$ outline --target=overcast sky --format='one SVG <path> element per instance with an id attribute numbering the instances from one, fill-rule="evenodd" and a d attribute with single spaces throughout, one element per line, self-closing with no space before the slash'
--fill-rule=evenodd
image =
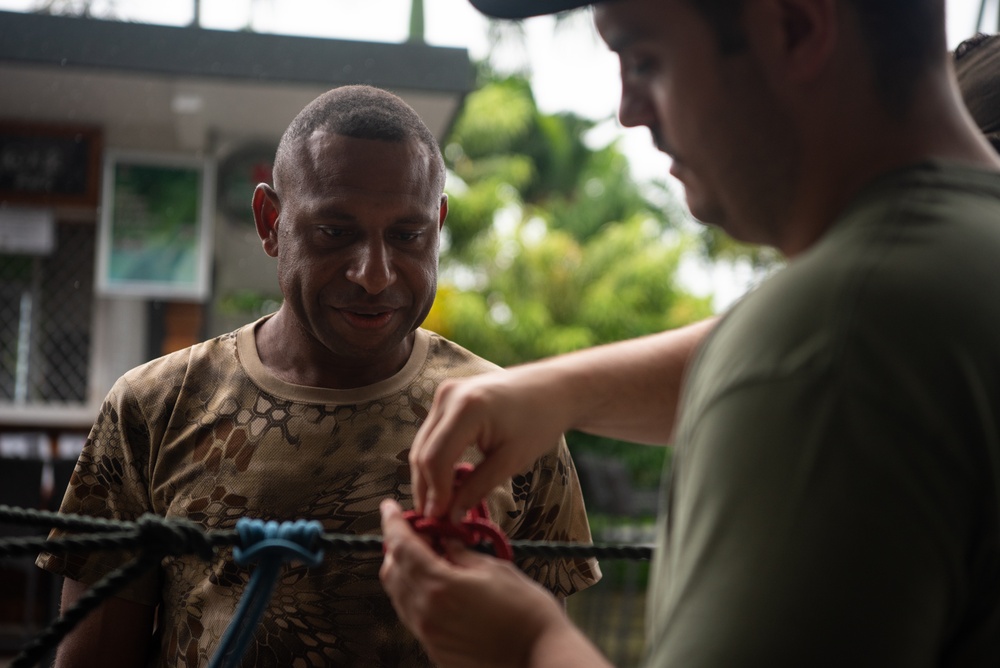
<path id="1" fill-rule="evenodd" d="M 610 119 L 595 134 L 594 143 L 602 143 L 619 136 L 638 178 L 662 178 L 667 172 L 666 158 L 656 153 L 645 130 L 623 130 L 613 121 L 619 89 L 616 58 L 605 49 L 594 31 L 587 11 L 577 13 L 557 28 L 552 17 L 537 17 L 523 22 L 526 38 L 521 49 L 515 40 L 494 60 L 509 67 L 528 66 L 532 72 L 535 95 L 543 111 L 551 112 L 568 110 L 593 119 Z M 395 42 L 405 40 L 408 31 L 410 0 L 201 0 L 201 24 L 208 29 L 241 29 L 249 25 L 256 31 L 324 37 Z M 484 58 L 488 52 L 487 21 L 464 0 L 425 0 L 427 42 L 437 45 L 467 48 L 474 59 Z M 193 14 L 194 0 L 92 0 L 96 15 L 113 12 L 120 18 L 173 25 L 190 24 Z M 949 46 L 953 46 L 974 32 L 981 0 L 947 0 Z M 42 0 L 0 0 L 0 9 L 25 10 L 39 6 Z M 984 25 L 997 25 L 996 13 L 1000 0 L 988 0 Z M 82 0 L 51 0 L 59 5 L 79 5 Z"/>
<path id="2" fill-rule="evenodd" d="M 539 17 L 523 21 L 524 41 L 506 40 L 507 48 L 494 55 L 494 62 L 506 68 L 528 68 L 532 75 L 533 89 L 540 107 L 547 112 L 571 111 L 595 120 L 603 120 L 589 138 L 597 146 L 617 138 L 630 161 L 631 169 L 640 180 L 667 179 L 668 159 L 654 149 L 645 129 L 621 129 L 614 120 L 619 91 L 617 59 L 599 42 L 587 11 L 576 13 L 557 26 L 551 17 Z M 391 42 L 403 41 L 408 33 L 410 0 L 201 0 L 201 23 L 204 28 L 235 30 L 249 27 L 258 32 Z M 488 54 L 487 21 L 464 0 L 425 0 L 426 40 L 433 45 L 467 48 L 474 59 L 482 59 Z M 121 19 L 184 26 L 192 21 L 194 0 L 93 0 L 94 13 L 101 17 L 109 12 Z M 946 0 L 949 48 L 977 31 L 976 21 L 982 0 Z M 702 289 L 717 292 L 716 306 L 722 308 L 743 291 L 747 279 L 746 272 L 723 270 L 710 277 L 693 277 Z M 41 0 L 0 0 L 0 10 L 26 11 L 41 5 Z M 999 0 L 987 0 L 983 25 L 996 30 Z M 82 0 L 53 0 L 57 6 L 78 6 Z"/>

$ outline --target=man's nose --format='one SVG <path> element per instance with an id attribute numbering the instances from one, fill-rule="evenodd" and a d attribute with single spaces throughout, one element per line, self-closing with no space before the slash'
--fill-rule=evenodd
<path id="1" fill-rule="evenodd" d="M 359 246 L 356 254 L 347 270 L 347 276 L 348 280 L 362 287 L 369 294 L 379 294 L 392 284 L 396 279 L 396 274 L 392 264 L 392 255 L 391 251 L 382 240 L 373 240 Z"/>
<path id="2" fill-rule="evenodd" d="M 620 123 L 625 127 L 651 126 L 655 125 L 655 117 L 648 96 L 641 90 L 623 81 L 618 115 Z"/>

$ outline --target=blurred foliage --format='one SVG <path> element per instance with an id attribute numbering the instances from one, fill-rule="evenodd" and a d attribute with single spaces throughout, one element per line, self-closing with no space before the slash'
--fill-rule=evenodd
<path id="1" fill-rule="evenodd" d="M 776 249 L 768 246 L 758 246 L 742 243 L 727 235 L 717 227 L 705 226 L 698 233 L 700 250 L 705 258 L 714 261 L 747 261 L 755 271 L 766 273 L 783 264 L 784 260 Z"/>
<path id="2" fill-rule="evenodd" d="M 678 268 L 686 254 L 701 252 L 697 235 L 683 230 L 678 206 L 654 204 L 630 173 L 627 160 L 615 144 L 594 148 L 585 141 L 595 122 L 569 114 L 542 114 L 523 76 L 498 76 L 483 68 L 479 88 L 469 96 L 443 148 L 449 173 L 448 191 L 450 202 L 438 297 L 425 325 L 495 363 L 508 366 L 587 347 L 673 328 L 711 315 L 711 298 L 691 295 L 676 280 Z M 574 432 L 567 435 L 571 448 L 624 459 L 636 485 L 655 488 L 668 450 L 619 442 Z"/>
<path id="3" fill-rule="evenodd" d="M 217 307 L 221 313 L 245 315 L 257 319 L 266 314 L 274 312 L 279 308 L 282 302 L 282 296 L 278 294 L 272 294 L 250 290 L 236 290 L 223 295 L 219 298 Z"/>

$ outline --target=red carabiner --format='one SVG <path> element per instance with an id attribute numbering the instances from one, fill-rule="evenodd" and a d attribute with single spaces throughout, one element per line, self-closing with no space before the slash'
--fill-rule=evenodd
<path id="1" fill-rule="evenodd" d="M 456 538 L 468 547 L 474 547 L 483 543 L 491 544 L 495 557 L 509 561 L 513 559 L 513 551 L 508 539 L 500 527 L 491 520 L 485 502 L 481 501 L 467 511 L 465 517 L 457 524 L 453 523 L 447 518 L 428 518 L 412 510 L 404 512 L 403 516 L 417 532 L 427 536 L 432 546 L 440 554 L 445 554 L 443 540 L 447 538 Z M 474 468 L 470 463 L 460 463 L 455 470 L 455 487 L 457 488 Z"/>

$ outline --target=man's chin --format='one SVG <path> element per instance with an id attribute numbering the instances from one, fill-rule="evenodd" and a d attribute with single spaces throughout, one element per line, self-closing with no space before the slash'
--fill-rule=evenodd
<path id="1" fill-rule="evenodd" d="M 692 196 L 688 193 L 687 200 L 688 208 L 691 215 L 697 222 L 707 226 L 717 227 L 725 231 L 727 228 L 728 217 L 720 207 L 713 203 L 704 201 Z"/>
<path id="2" fill-rule="evenodd" d="M 401 348 L 408 346 L 408 333 L 402 333 L 397 329 L 385 329 L 341 331 L 330 337 L 331 343 L 336 343 L 336 348 L 348 352 L 351 357 L 355 357 L 360 360 L 375 362 L 382 358 L 395 356 Z"/>

